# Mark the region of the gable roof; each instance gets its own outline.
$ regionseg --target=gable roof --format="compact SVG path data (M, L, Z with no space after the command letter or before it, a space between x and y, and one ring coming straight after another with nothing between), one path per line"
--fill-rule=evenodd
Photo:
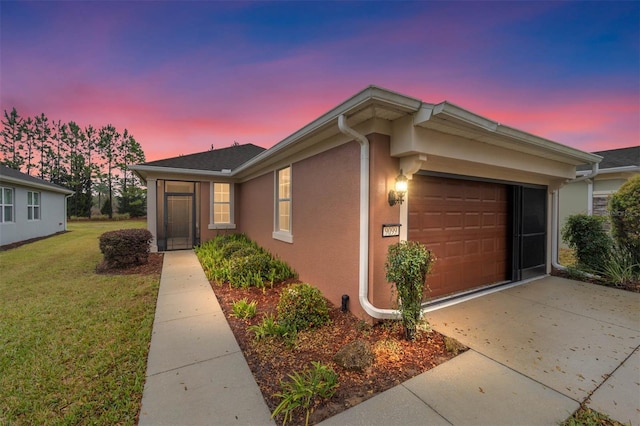
M230 164L223 164L221 158L225 155L221 150L189 155L132 166L132 170L145 181L148 172L158 172L182 175L222 176L241 180L266 170L273 165L309 148L317 142L335 135L343 136L338 126L339 117L344 116L352 128L373 119L380 119L389 123L408 116L413 116L412 122L414 126L430 129L522 152L576 166L584 164L594 164L600 161L601 157L509 127L485 118L445 101L438 104L432 104L376 86L371 85L279 142L267 150L251 145L256 150L246 157ZM217 157L206 159L206 155Z
M266 149L252 144L239 145L192 154L154 161L141 164L141 166L159 167L196 170L213 171L233 170L250 159L263 152Z
M1 165L0 166L0 182L6 182L35 188L70 195L75 192L66 188L46 181L26 174L14 169Z
M631 167L640 168L640 146L636 146L634 147L622 148L600 151L595 152L593 153L604 158L599 165L600 170L624 167ZM580 171L591 169L587 166L581 166L576 169Z

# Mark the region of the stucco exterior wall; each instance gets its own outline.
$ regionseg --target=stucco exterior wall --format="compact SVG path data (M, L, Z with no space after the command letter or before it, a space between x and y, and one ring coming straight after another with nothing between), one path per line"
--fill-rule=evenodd
M559 194L559 225L561 229L564 225L568 216L576 214L587 214L588 185L586 181L582 181L561 187Z
M390 156L390 137L378 134L367 135L370 142L370 207L369 230L369 301L378 308L395 308L391 292L392 286L385 278L385 263L389 246L398 242L400 237L382 237L382 224L400 224L400 205L390 206L388 202L388 192L395 187L395 179L399 173L399 160Z
M0 245L4 245L12 243L51 235L65 230L66 214L65 195L60 193L51 192L39 189L35 189L16 185L8 185L3 183L1 186L14 189L14 222L4 223L0 224ZM40 212L41 216L40 220L27 220L27 191L35 191L41 194Z
M358 303L359 209L359 162L360 148L356 142L350 142L308 158L291 164L292 194L292 228L293 242L289 243L274 239L272 235L274 224L274 176L273 172L242 183L236 207L240 209L238 231L246 233L249 237L274 254L282 258L299 273L300 280L318 287L326 298L339 307L342 295L346 294L350 296L349 309L362 318L364 313Z

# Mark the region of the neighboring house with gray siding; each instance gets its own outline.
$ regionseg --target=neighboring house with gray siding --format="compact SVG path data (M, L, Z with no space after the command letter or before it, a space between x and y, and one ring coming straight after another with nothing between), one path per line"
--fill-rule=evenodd
M28 175L4 166L0 166L0 246L51 235L66 230L66 197L73 194L71 190Z
M640 173L640 146L631 147L600 151L593 153L603 158L599 165L598 171L595 177L568 183L559 190L559 207L560 227L564 226L568 217L577 214L584 214L602 216L606 216L609 197L614 193L631 177ZM591 169L586 166L578 166L576 172L576 179L592 173Z

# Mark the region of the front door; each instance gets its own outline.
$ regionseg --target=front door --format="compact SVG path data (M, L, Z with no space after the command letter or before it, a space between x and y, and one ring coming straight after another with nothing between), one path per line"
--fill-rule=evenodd
M193 194L173 194L169 193L165 195L165 230L167 250L190 249L194 246L194 224L195 220L194 213L194 199Z

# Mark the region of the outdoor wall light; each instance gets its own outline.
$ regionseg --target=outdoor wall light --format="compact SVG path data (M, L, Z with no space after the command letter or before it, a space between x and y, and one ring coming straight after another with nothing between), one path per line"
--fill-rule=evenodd
M389 204L390 206L394 206L396 204L402 204L407 191L408 185L408 181L407 177L403 175L402 169L400 169L400 174L396 178L395 185L395 189L390 190L388 198Z

